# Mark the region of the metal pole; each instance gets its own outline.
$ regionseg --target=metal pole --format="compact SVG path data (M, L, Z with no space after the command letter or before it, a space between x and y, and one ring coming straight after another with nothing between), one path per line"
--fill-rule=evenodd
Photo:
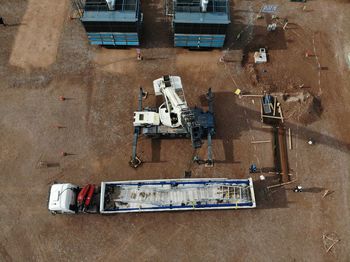
M208 160L206 161L206 165L207 167L211 167L213 166L212 149L212 143L211 134L211 130L209 130L207 138L208 148Z
M213 102L214 96L210 87L208 90L208 92L206 96L208 102L209 112L213 113Z

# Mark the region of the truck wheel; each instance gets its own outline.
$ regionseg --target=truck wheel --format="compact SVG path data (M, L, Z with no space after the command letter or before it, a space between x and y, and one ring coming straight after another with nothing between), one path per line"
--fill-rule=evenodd
M53 215L56 215L58 213L55 211L51 211L52 216Z

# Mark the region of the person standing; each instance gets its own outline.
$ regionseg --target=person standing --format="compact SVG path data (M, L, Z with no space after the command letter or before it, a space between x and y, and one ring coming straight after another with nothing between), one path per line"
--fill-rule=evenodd
M6 26L7 25L4 21L3 17L0 16L0 25Z
M293 190L295 192L303 192L303 187L300 185L296 186Z

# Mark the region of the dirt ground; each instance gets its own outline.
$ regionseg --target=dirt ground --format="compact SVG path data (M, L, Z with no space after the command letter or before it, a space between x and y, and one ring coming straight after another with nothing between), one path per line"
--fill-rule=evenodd
M310 1L305 4L279 0L269 3L278 5L279 27L276 32L267 33L265 27L272 17L266 13L262 19L255 19L264 1L237 0L231 3L231 23L226 44L223 50L195 51L172 47L170 20L164 17L163 0L142 1L145 23L141 49L145 60L137 62L135 49L112 49L90 46L81 23L69 18L72 10L70 1L18 0L0 0L0 14L10 26L0 28L0 165L1 171L0 190L0 261L295 261L350 261L350 179L349 62L347 58L350 51L350 1ZM252 210L212 211L144 214L53 216L47 210L48 186L55 181L83 184L128 179L181 178L186 170L191 170L193 177L255 178L257 208ZM132 115L137 106L138 87L143 86L146 91L152 93L152 81L165 74L180 75L182 79L187 100L190 105L206 106L203 102L203 96L209 87L213 87L217 133L213 141L215 167L207 168L192 163L193 151L188 140L140 140L139 153L145 162L137 171L129 167L132 137ZM263 182L259 181L259 174L249 174L248 169L253 162L260 167L273 170L274 163L272 143L251 145L252 140L273 140L271 130L262 126L258 99L236 97L232 92L237 88L256 95L265 91L293 94L307 92L318 101L318 110L312 110L302 102L282 103L286 107L285 124L292 132L292 150L287 150L291 176L298 182L266 192L266 186L278 183L275 176L269 173L263 174L268 178ZM253 51L262 46L268 47L269 63L256 66L252 64ZM327 254L322 238L322 234L335 234L341 240ZM291 190L298 183L306 189L304 193L295 193ZM152 105L157 101L151 94L145 101L145 105ZM39 161L49 161L50 168L38 168ZM280 27L286 17L290 21L285 31ZM200 156L205 157L206 147L199 150ZM326 189L333 191L329 196L322 197ZM310 138L316 142L312 147L306 143ZM58 96L65 96L68 100L61 102ZM69 152L68 156L62 157L60 152ZM223 55L226 62L218 62ZM307 51L313 56L304 57ZM58 129L57 124L66 127Z

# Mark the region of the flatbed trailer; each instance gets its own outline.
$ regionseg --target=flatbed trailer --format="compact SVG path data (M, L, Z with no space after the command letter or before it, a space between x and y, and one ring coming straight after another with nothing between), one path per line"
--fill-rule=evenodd
M252 179L200 178L196 179L171 179L149 180L116 181L112 182L102 182L100 186L95 188L91 203L88 207L82 207L77 205L77 198L82 187L71 184L55 184L51 186L49 197L48 210L54 214L61 213L61 214L90 213L111 214L137 212L181 211L200 210L237 209L252 208L256 207L255 197Z

